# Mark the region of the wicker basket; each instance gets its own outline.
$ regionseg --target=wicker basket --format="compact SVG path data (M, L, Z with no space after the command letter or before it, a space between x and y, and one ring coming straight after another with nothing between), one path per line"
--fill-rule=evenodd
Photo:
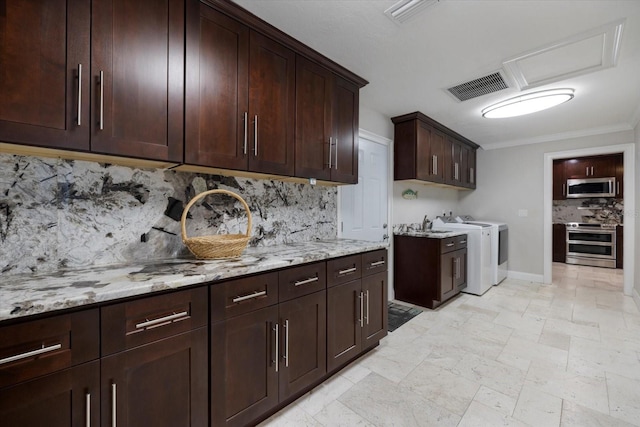
M188 203L183 212L181 220L181 229L183 242L194 255L199 259L216 259L236 257L240 256L247 245L250 238L252 220L250 210L245 200L237 194L226 190L210 190L201 193L195 197ZM189 210L196 201L210 194L225 194L236 198L242 203L246 211L248 220L247 229L246 234L213 235L194 237L187 237L186 230L186 218Z

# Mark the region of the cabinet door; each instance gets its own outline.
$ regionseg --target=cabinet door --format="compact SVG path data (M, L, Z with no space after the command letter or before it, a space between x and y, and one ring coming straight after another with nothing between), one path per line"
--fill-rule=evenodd
M94 361L0 390L0 417L3 426L28 427L73 427L98 426L100 421L99 395L100 366L98 361Z
M327 372L332 371L342 366L359 354L362 348L362 330L361 319L363 302L362 297L362 283L359 279L344 284L329 288L327 292Z
M278 404L278 374L280 363L279 346L275 343L281 339L281 329L275 330L278 320L278 306L271 306L211 325L211 426L245 426Z
M118 353L101 359L101 417L103 426L117 425L121 427L134 427L147 425L171 427L178 426L208 426L207 405L208 387L207 350L208 339L206 327Z
M92 3L92 51L91 82L92 90L91 151L150 159L181 162L183 158L184 48L184 0L100 0Z
M614 175L616 179L616 198L623 198L624 190L624 155L622 153L614 155L615 159L614 163L615 173Z
M329 146L333 143L332 124L333 74L326 69L297 55L296 62L296 109L295 132L295 176L305 178L315 178L323 180L331 179L329 164Z
M294 299L279 305L280 317L280 325L282 329L282 347L280 351L280 359L279 396L281 401L319 380L326 374L326 291L321 291L306 296Z
M622 269L624 264L623 263L624 250L623 229L623 225L618 225L616 228L616 269Z
M188 0L187 5L185 128L185 162L194 165L246 170L248 165L248 135L250 123L248 115L249 65L249 28L196 0Z
M249 132L249 170L257 172L285 175L293 175L294 169L295 70L295 53L277 42L252 31L250 38L249 112L249 120L251 124Z
M438 295L440 302L444 302L449 298L457 293L457 288L455 283L456 277L456 257L457 252L453 251L440 256L441 263L440 266L440 285Z
M380 339L387 335L388 323L388 318L387 277L387 271L368 276L362 278L362 290L364 298L363 331L362 330L363 349L376 345Z
M466 288L466 276L467 254L467 249L456 250L454 257L454 263L453 265L454 269L453 273L454 277L454 286L456 290L455 294L459 293L462 289Z
M89 85L90 77L89 56L90 0L5 0L0 3L0 92L2 100L0 104L0 141L83 150L89 150Z
M475 177L476 171L476 150L468 146L464 145L462 147L462 160L461 175L462 185L466 188L476 189L476 179Z
M446 152L445 165L445 182L451 185L460 186L462 183L462 150L461 143L451 138L447 138L447 143L445 147Z
M566 182L564 166L565 166L565 159L553 160L553 200L562 200L566 199Z
M334 146L330 153L334 156L332 161L331 176L331 181L353 184L358 183L358 128L359 90L358 86L343 79L336 77L334 89L333 119L334 129Z
M566 236L566 228L565 224L552 224L552 249L552 258L553 262L557 262L566 263L566 245L567 241Z
M444 181L445 172L444 169L444 153L445 139L444 135L428 125L418 121L416 148L416 178L427 181L440 183Z

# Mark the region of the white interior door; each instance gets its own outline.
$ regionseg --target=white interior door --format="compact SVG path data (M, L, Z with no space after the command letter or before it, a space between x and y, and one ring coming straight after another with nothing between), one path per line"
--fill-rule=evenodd
M343 238L373 241L380 241L387 240L389 235L388 222L388 145L379 143L360 137L358 157L358 184L339 187L340 205L339 213L341 222L339 235Z

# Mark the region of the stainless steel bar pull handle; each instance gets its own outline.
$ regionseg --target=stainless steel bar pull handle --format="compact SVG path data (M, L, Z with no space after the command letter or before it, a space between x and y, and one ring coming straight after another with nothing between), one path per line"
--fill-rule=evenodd
M329 158L328 165L329 169L332 169L332 157L333 143L333 139L334 138L330 137L329 146Z
M338 170L338 140L336 137L335 146L335 160L334 169Z
M595 175L594 174L594 168L592 165L591 170L591 176Z
M274 327L275 335L275 372L279 372L279 325L277 322Z
M254 156L258 157L258 115L255 115L254 118Z
M562 186L562 195L565 196L566 194L566 184L563 183Z
M244 111L243 118L244 129L243 148L243 154L245 155L247 154L248 146L248 113Z
M78 72L77 76L78 80L78 87L77 85L78 90L77 117L77 126L81 126L82 104L82 64L78 64Z
M465 240L463 240L458 243L462 244L466 244L468 242Z
M586 176L589 176L589 167L586 167Z
M91 394L86 392L85 399L86 412L85 425L86 427L90 427L91 425Z
M364 321L363 316L364 318L364 300L363 302L364 296L362 292L361 291L359 296L360 304L360 320L359 318L360 326L363 327L364 325Z
M437 159L436 155L432 155L432 173L433 175L437 175Z
M284 326L285 330L285 353L284 357L285 361L285 366L289 368L289 320L287 319Z
M189 315L188 311L184 311L179 313L175 313L155 319L151 320L147 320L143 322L136 324L136 329L142 329L151 327L159 325L165 323L169 323L182 318L188 317Z
M370 305L369 298L369 290L367 290L366 293L366 324L369 325L369 309Z
M445 247L451 247L455 245L454 243L450 243L445 245L447 246Z
M104 72L100 70L99 85L100 100L99 123L99 130L104 130Z
M383 260L381 261L373 262L369 265L372 267L380 266L385 264L385 261Z
M303 280L294 282L294 286L298 286L314 282L317 282L319 279L318 275L314 277Z
M59 343L57 344L45 347L43 343L41 348L16 355L7 357L0 360L0 365L20 360L43 354L57 350L62 348L62 344Z
M616 183L617 187L616 194L619 195L620 195L620 183L619 181Z
M116 401L117 395L117 391L116 384L112 383L112 411L112 427L116 427L117 422L116 420L117 412Z
M257 291L251 294L237 297L232 300L233 303L237 303L243 301L260 297L268 294L266 290L263 291Z
M338 274L341 275L351 273L357 271L357 268L355 267L351 268L350 268L343 270L339 270Z

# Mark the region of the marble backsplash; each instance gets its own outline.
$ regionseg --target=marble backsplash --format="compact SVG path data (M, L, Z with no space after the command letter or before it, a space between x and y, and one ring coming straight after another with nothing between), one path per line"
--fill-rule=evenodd
M553 211L552 218L554 223L564 223L571 222L592 223L623 224L624 204L622 199L604 198L597 198L593 199L577 199L557 200L553 201Z
M184 206L196 194L209 189L225 189L240 194L250 207L253 224L249 246L263 246L335 238L337 234L337 188L266 180L237 178L164 170L147 170L90 162L0 154L0 270L3 276L12 274L53 271L63 267L80 267L191 256L181 240L180 219ZM189 211L191 218L187 220L187 236L246 232L247 218L241 203L228 196L212 195L198 201Z

